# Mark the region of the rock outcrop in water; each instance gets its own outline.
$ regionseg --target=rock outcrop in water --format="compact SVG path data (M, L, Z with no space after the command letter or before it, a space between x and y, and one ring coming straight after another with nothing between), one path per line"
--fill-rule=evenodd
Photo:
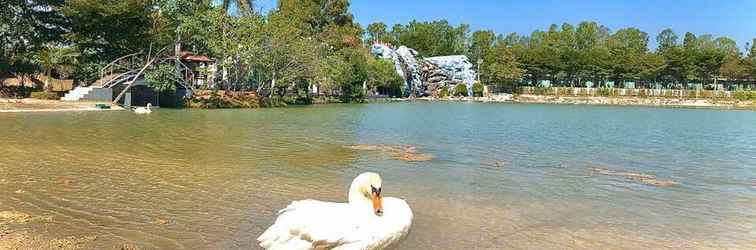
M347 148L355 150L370 151L374 151L383 152L389 154L393 159L412 162L429 161L435 158L432 154L424 153L417 153L415 146L406 145L402 146L382 145L358 144L356 145L344 146Z
M422 58L417 58L418 52L405 46L401 46L395 50L390 46L381 43L377 43L372 45L371 51L373 55L382 59L394 61L396 71L405 79L405 88L404 92L406 96L437 96L439 89L445 86L451 89L457 84L463 84L467 85L468 95L471 95L471 87L475 80L476 76L473 66L465 55L456 55Z
M663 180L657 179L657 177L653 175L640 173L628 172L617 171L604 168L592 168L592 174L599 174L609 176L615 176L620 177L640 183L653 186L660 187L665 187L676 186L680 184L679 182L671 180Z

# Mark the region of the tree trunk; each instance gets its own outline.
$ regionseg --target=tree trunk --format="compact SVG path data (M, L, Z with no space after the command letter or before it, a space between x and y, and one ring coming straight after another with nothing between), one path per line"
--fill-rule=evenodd
M51 74L51 70L49 69L47 69L45 73L45 79L43 87L44 91L50 93L48 92L52 92L52 87L50 82Z
M276 83L276 75L277 75L275 71L272 74L271 86L270 90L269 97L272 97L274 89L275 89Z

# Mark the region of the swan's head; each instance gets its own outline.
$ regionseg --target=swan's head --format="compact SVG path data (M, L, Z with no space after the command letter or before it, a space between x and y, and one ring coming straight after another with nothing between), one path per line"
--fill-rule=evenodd
M382 199L381 201L382 181L380 175L371 172L367 172L361 174L354 179L350 187L349 194L349 203L355 205L362 205L365 207L371 207L374 213L379 216L383 215Z
M149 108L153 105L151 103L147 103L146 107Z

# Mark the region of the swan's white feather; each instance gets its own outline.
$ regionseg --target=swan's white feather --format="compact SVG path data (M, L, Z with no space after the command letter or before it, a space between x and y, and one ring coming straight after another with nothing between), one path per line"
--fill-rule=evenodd
M413 214L408 204L402 199L387 197L382 201L384 212L382 216L375 216L370 208L360 209L346 203L339 203L310 200L295 201L285 208L279 211L279 215L275 222L257 239L263 248L276 250L283 249L382 249L397 242L407 235L411 226Z
M143 107L138 107L134 109L134 112L138 114L147 114L151 113L151 109Z

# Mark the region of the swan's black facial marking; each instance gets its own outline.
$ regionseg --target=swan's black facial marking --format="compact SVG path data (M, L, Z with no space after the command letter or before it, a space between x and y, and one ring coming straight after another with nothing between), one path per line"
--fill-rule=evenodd
M375 188L375 187L371 185L371 190L372 188L371 192L375 194L377 195L375 196L380 196L382 189L383 188L378 187L380 188Z

